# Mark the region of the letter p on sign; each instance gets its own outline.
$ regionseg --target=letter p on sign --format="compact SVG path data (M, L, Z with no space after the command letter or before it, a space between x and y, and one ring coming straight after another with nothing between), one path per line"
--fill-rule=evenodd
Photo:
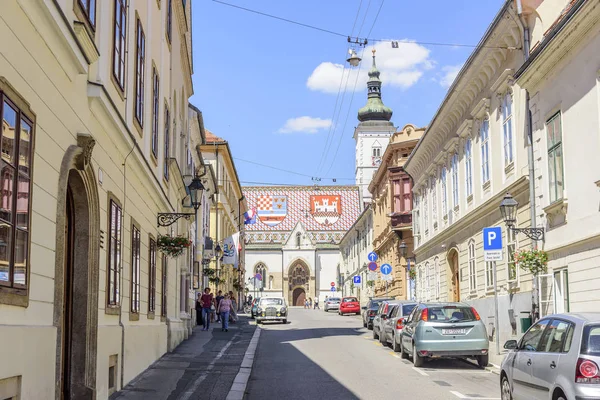
M502 255L502 234L501 227L489 227L483 229L483 239L484 261L501 261L503 256Z

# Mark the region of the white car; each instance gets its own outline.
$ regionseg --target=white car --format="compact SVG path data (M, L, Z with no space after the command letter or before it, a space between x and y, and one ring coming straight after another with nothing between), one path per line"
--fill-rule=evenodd
M329 312L331 310L339 310L341 299L342 298L335 297L331 297L327 299L326 299L324 303L324 310L325 312Z
M284 298L282 297L264 297L266 298L261 298L258 304L256 312L256 317L257 325L265 321L280 321L285 324L287 323L288 312L288 308Z

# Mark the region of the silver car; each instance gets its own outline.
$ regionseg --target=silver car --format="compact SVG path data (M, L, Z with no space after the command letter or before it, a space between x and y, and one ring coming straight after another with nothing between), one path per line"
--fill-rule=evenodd
M326 299L324 303L324 310L325 312L329 312L331 310L339 310L341 299L342 298L333 297L329 297L331 298Z
M489 343L485 326L476 310L467 304L463 303L421 303L416 306L406 322L402 332L401 347L400 351L403 359L412 354L413 363L414 367L422 367L426 359L443 357L460 358L475 358L481 368L487 367L489 358Z
M548 316L535 323L524 335L519 342L511 339L503 346L510 351L501 364L501 392L503 400L537 399L552 400L585 400L600 399L600 313L568 313Z
M400 303L399 301L391 300L381 302L375 315L372 322L373 326L373 339L378 339L382 344L385 343L382 338L384 331L384 325L388 318L393 308Z
M390 344L395 352L400 352L401 335L404 327L405 321L414 309L417 304L413 301L402 301L393 306L383 324L382 332L380 334L380 342L385 345Z

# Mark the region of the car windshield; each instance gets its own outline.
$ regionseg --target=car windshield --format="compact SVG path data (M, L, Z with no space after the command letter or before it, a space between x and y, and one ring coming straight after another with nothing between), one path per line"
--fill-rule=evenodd
M600 325L589 325L584 328L583 339L582 341L581 352L583 354L595 356L600 356Z
M262 299L261 301L261 305L283 305L283 299L279 298L268 298L266 299Z
M343 300L345 303L350 302L358 302L357 298L352 297L350 298L346 298Z
M329 298L328 301L331 302L340 302L340 298Z
M403 316L407 316L410 315L410 314L416 305L417 304L406 304L402 306L402 314Z
M476 321L475 315L473 311L470 307L450 306L441 306L439 307L428 307L428 320L432 322L453 323L460 322Z

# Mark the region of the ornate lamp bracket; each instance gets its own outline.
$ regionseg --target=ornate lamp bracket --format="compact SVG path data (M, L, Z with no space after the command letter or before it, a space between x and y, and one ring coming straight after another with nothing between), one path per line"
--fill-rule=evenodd
M158 213L157 218L157 226L162 227L166 227L171 225L181 218L186 218L184 219L189 220L191 216L193 216L196 214L188 213Z
M516 233L523 233L529 238L533 240L539 241L540 240L544 241L544 228L516 228L510 227L511 230Z

